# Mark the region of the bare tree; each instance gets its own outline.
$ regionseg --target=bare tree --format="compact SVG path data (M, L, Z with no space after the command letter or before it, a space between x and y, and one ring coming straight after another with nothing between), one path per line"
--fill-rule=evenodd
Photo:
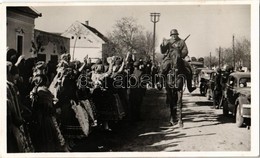
M204 58L204 65L207 67L214 67L218 66L218 61L217 57L213 56L209 57L211 56L207 56L205 57Z
M44 51L46 49L43 47L44 43L42 36L39 36L39 34L36 38L36 40L31 42L32 46L31 48L31 52L33 52L33 54L38 55L39 53Z
M225 65L233 66L234 61L234 57L233 52L231 47L229 48L223 48L223 51L222 56L224 60L225 61L223 61Z
M147 31L145 35L145 42L144 40L145 44L145 48L148 56L151 56L152 55L153 47L153 33L148 31Z
M251 44L249 40L245 38L239 38L241 39L237 39L235 43L235 50L233 53L232 47L233 46L231 46L227 48L221 48L220 55L219 57L219 48L216 48L216 51L217 57L212 57L211 60L213 65L215 61L213 60L217 59L217 64L219 60L221 62L221 66L227 65L232 66L234 65L234 61L235 61L235 65L236 67L242 65L240 66L245 66L249 68L251 68L251 50L250 48ZM209 57L205 57L205 65L209 65L208 64ZM220 60L219 58L220 56Z
M83 35L85 33L82 27L82 26L77 23L74 23L74 25L73 23L69 29L69 33L73 34L75 36L74 39L75 37L74 43L72 56L72 60L74 60L74 56L76 44L79 37Z
M241 38L243 39L236 40L235 49L236 65L239 66L241 65L244 66L250 67L251 59L251 47L250 49L251 44L249 40L245 38Z
M114 30L110 33L108 33L108 38L111 43L110 44L112 45L110 51L114 51L113 52L109 54L117 54L126 55L127 52L136 53L140 56L149 56L151 52L152 48L152 33L150 32L145 32L143 26L137 24L137 20L132 17L124 17L121 19L116 21L116 23L114 26Z

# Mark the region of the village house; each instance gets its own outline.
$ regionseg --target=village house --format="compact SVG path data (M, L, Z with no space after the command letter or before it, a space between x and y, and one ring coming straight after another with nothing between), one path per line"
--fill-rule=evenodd
M7 47L10 49L15 49L20 55L24 55L26 59L32 57L37 57L39 61L44 61L47 63L50 61L57 63L61 54L65 53L69 53L70 49L69 50L70 44L70 39L62 36L60 34L50 33L35 29L35 19L42 16L42 14L37 12L37 11L30 7L7 7Z
M107 41L106 37L93 27L89 26L89 22L87 21L83 23L76 21L63 33L60 35L65 37L70 38L70 52L72 59L76 60L83 61L87 54L90 59L91 57L92 62L94 62L99 58L103 58L102 52L108 40Z
M57 63L60 58L61 54L65 53L69 53L70 45L70 39L59 35L59 34L52 33L46 32L39 30L35 29L34 32L34 39L33 46L32 46L37 54L38 60L41 61L45 61L46 63L50 61L56 63Z
M20 54L22 54L27 58L31 57L31 50L33 37L34 33L35 21L36 18L41 17L41 14L29 7L7 7L7 47L10 49L14 49Z

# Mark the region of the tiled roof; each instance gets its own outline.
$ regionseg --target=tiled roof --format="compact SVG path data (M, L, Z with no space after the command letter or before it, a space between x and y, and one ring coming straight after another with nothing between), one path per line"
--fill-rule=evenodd
M94 28L82 23L81 24L87 28L99 37L106 42L108 42L108 40L104 35Z
M61 33L55 33L43 31L42 30L34 29L36 31L40 32L54 36L63 37L61 38L66 38L68 37L61 36ZM68 38L68 39L69 39L70 38Z
M23 6L19 7L15 6L16 7L9 7L11 6L7 7L7 11L11 11L26 15L34 18L41 17L42 15L43 14L39 13L35 10L29 7L21 7Z

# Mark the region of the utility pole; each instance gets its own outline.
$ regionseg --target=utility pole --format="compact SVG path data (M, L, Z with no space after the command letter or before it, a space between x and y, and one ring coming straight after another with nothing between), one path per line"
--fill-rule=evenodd
M211 70L211 53L210 51L210 56L209 67Z
M222 66L220 65L221 63L221 47L219 47L219 68Z
M153 63L155 63L155 38L156 24L159 20L160 14L161 13L157 13L153 12L155 13L150 13L151 21L152 22L154 23L153 38Z
M234 65L233 66L235 70L236 62L235 52L234 41L234 34L233 36L232 41L232 46L233 58L234 64L233 62Z

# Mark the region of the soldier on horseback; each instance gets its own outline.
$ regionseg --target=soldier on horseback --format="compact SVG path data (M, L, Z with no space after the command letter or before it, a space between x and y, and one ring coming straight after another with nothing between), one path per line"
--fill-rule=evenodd
M171 112L171 117L170 122L172 126L178 122L180 127L182 127L183 126L181 113L182 107L182 97L183 91L182 89L185 82L185 77L187 81L187 87L190 93L196 89L195 87L192 87L192 70L190 65L185 59L185 58L188 54L188 49L186 44L185 41L188 37L184 40L180 39L178 35L179 35L177 30L173 28L170 32L170 34L171 38L167 40L168 39L163 39L163 43L160 45L161 51L161 53L165 55L164 56L161 67L161 74L166 80L166 85L165 83L167 93L166 104L170 106ZM174 86L172 86L173 84L174 82Z
M172 29L170 32L170 34L171 38L167 40L168 39L163 39L163 43L160 45L161 49L161 53L165 55L164 56L162 63L162 69L161 67L162 74L163 74L169 71L172 67L172 61L174 57L172 57L176 54L180 54L182 59L183 59L183 64L184 64L182 69L186 72L185 73L187 81L187 87L190 93L194 91L196 88L197 87L192 87L192 70L190 65L185 59L188 55L188 49L186 44L185 41L189 36L184 40L180 39L178 35L179 35L177 30L176 29Z

